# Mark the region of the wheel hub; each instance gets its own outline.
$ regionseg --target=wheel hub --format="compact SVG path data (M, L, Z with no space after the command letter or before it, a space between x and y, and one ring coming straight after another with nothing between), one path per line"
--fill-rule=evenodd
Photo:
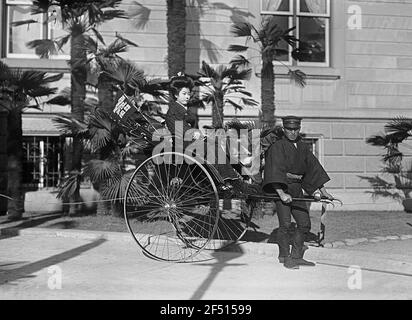
M172 202L167 202L164 206L165 209L168 210L172 209L176 209L177 207L176 203L171 201Z

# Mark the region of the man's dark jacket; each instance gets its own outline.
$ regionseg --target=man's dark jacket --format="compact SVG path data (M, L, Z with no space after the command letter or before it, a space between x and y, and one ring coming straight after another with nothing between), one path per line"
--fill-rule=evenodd
M312 195L314 191L321 187L330 180L328 175L318 160L309 149L309 146L299 139L296 143L296 146L284 136L274 142L268 150L266 155L264 171L263 190L267 193L276 193L275 188L281 188L293 197L298 197L302 196L302 187L308 195ZM290 174L301 176L300 182L295 179L289 178Z

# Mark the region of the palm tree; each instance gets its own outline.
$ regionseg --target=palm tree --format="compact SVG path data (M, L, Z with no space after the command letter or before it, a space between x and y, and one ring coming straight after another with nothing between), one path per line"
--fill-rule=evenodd
M92 159L85 164L79 174L68 177L60 187L57 197L63 199L67 199L71 197L73 192L78 188L81 180L89 178L92 184L99 193L101 198L99 203L112 203L112 214L115 216L121 216L121 209L118 205L122 200L130 175L134 172L129 168L136 165L136 154L144 147L143 140L140 144L121 144L118 140L118 129L115 123L111 119L108 113L102 109L96 108L90 113L85 122L79 122L72 118L64 116L58 116L53 119L63 134L67 136L76 136L81 139L87 141L86 145L91 154L100 154L99 158ZM97 213L100 214L103 212L98 210Z
M90 38L90 34L96 36L100 41L104 42L102 37L96 28L103 23L116 18L126 18L124 11L116 9L120 4L122 0L35 0L31 8L33 15L42 14L40 15L48 14L52 9L60 12L61 22L63 29L68 33L64 36L54 40L45 39L29 41L27 46L35 49L37 54L43 58L47 58L51 54L56 54L70 39L70 61L69 63L71 71L71 111L73 116L81 122L84 118L84 110L83 105L86 93L87 69L86 65L78 62L86 60L85 44ZM82 147L81 140L73 138L72 164L70 170L73 174L77 174L81 169ZM79 200L79 189L73 195L72 203ZM77 212L77 206L71 206L71 211ZM26 21L28 23L33 23L33 19ZM16 23L20 25L25 21Z
M198 73L204 83L204 91L202 100L207 103L212 103L212 125L216 128L223 128L224 108L229 105L233 107L237 110L242 110L244 106L255 106L259 104L251 97L252 95L246 90L242 82L249 79L251 74L251 69L242 69L237 65L233 64L229 66L220 65L215 68L213 68L203 60L201 69Z
M129 168L135 167L141 157L142 151L147 147L147 143L141 138L128 136L127 132L117 125L110 116L109 111L94 107L83 122L69 116L58 116L54 120L62 133L67 136L74 137L84 141L91 154L97 156L85 164L79 172L67 177L59 189L58 197L64 200L72 197L74 192L79 188L81 180L88 177L104 202L112 202L112 215L118 215L122 212L119 205L122 201L128 180L133 171ZM160 102L166 103L165 89L167 82L156 79L148 80L143 71L130 61L119 59L105 65L106 69L103 72L109 81L111 86L115 85L130 95L135 95L134 100L139 107L143 106L149 97ZM59 98L62 102L65 98Z
M106 46L103 46L90 37L86 43L85 50L87 54L87 60L85 61L81 60L77 63L89 65L90 77L97 79L90 84L96 86L100 108L106 111L111 111L114 105L114 89L112 85L112 81L107 76L104 71L112 65L123 58L118 55L121 53L126 52L129 46L137 47L138 45L131 41L122 37L121 35L116 32L114 41Z
M230 45L228 50L234 52L244 52L248 50L257 50L262 63L261 70L261 98L263 123L271 125L275 125L275 77L273 60L279 61L279 56L289 55L289 51L281 48L282 41L293 48L292 57L297 60L303 57L305 53L305 45L300 42L300 48L296 48L296 44L300 41L290 34L295 28L284 30L278 26L276 17L270 16L263 18L259 28L257 28L248 22L237 22L232 25L231 33L236 37L245 37L246 41L245 45ZM305 74L299 70L293 70L288 66L283 64L289 71L290 77L300 86L305 86ZM240 54L230 62L241 65L249 65L250 61ZM257 49L247 44L251 40L260 47Z
M383 167L382 170L382 175L377 175L373 177L368 177L362 176L359 178L366 180L370 183L374 190L373 197L379 196L390 197L396 200L401 201L412 197L412 163L405 159L405 154L400 149L401 145L407 147L405 143L412 135L412 120L402 117L391 119L385 126L385 133L371 136L365 141L371 145L383 148L386 151L382 158ZM392 175L393 182L387 181L385 178L386 175Z
M20 219L24 211L24 191L22 186L23 146L22 117L23 111L28 108L35 108L40 109L38 98L42 97L55 93L57 89L48 87L50 83L61 79L63 74L48 76L46 72L32 71L23 71L19 69L12 70L5 64L0 61L0 97L1 95L0 103L8 112L8 137L7 145L8 167L8 193L13 198L9 202L8 209L9 219Z

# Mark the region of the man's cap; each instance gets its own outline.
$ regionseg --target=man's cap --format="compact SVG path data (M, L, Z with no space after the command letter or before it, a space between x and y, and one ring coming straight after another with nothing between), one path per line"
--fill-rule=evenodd
M300 129L301 127L301 122L302 118L295 116L287 116L282 118L283 123L283 127L287 129Z

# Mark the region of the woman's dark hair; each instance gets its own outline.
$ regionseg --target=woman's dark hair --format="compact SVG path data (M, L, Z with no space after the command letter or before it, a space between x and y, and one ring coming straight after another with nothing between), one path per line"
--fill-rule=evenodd
M188 88L192 90L194 86L194 83L192 79L188 77L184 76L175 76L177 77L172 77L169 88L171 95L174 100L176 96L177 96L182 88Z

